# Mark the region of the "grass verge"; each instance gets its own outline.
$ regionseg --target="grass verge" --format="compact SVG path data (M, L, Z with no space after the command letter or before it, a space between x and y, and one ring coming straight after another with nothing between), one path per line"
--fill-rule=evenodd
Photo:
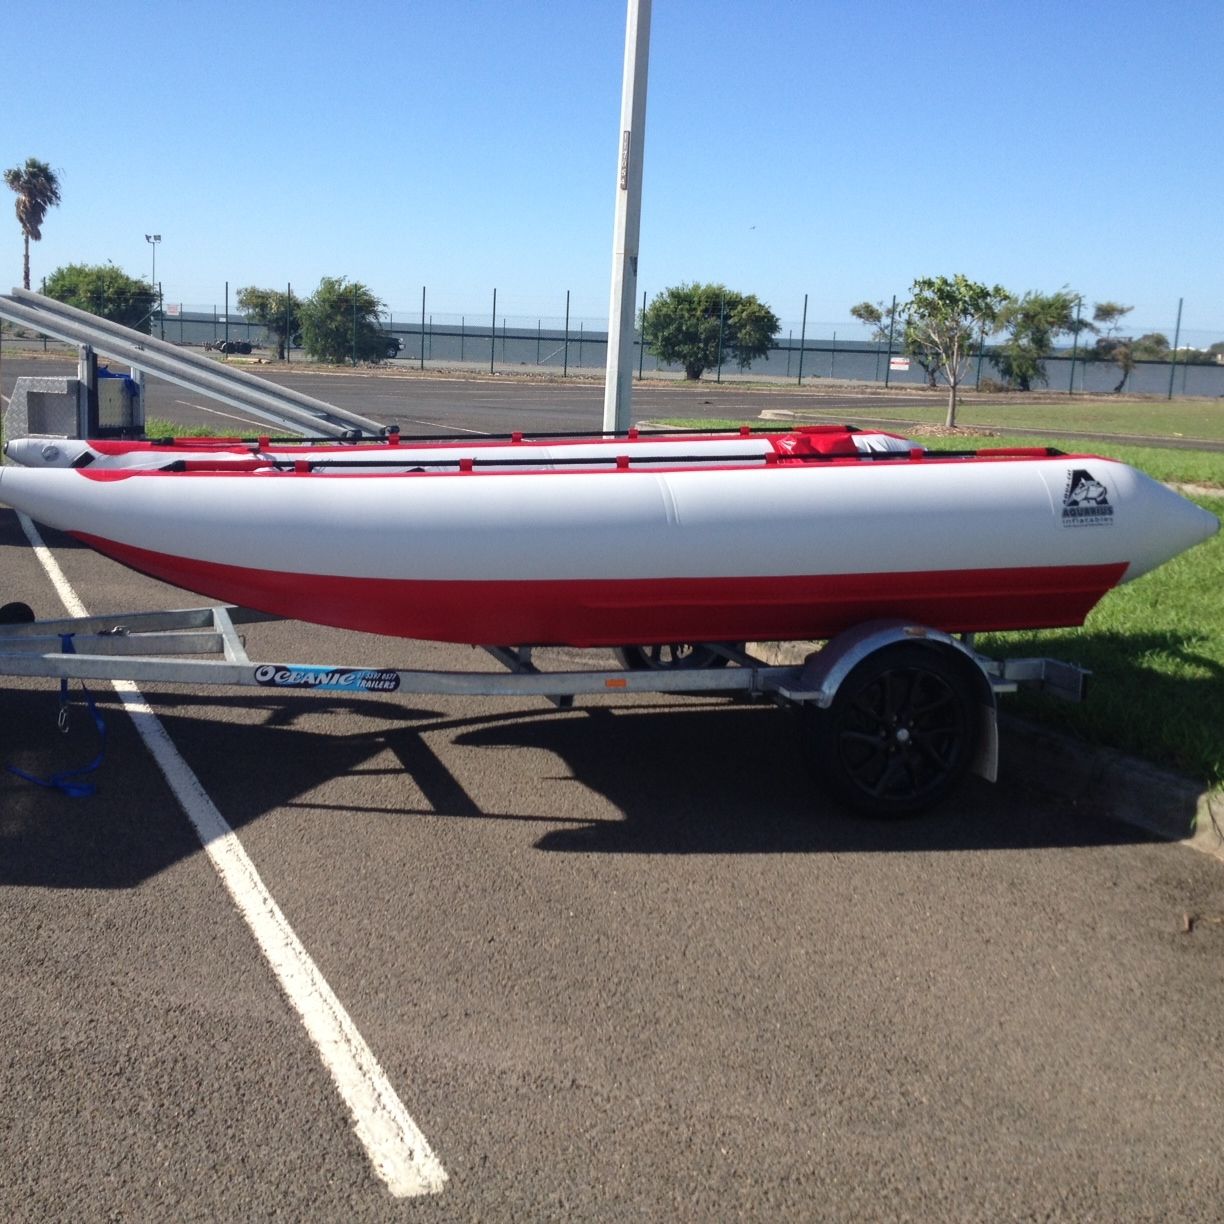
M988 399L971 396L958 406L957 423L963 428L1050 430L1066 435L1076 433L1218 441L1224 440L1224 402L1218 399L1138 400L1069 398L1029 400L1017 395ZM876 421L943 426L946 414L946 401L932 397L926 403L910 398L898 403L876 402L863 406L862 413ZM826 408L816 396L801 414L831 421L850 419L845 402Z
M144 437L151 439L158 439L168 437L230 438L250 435L201 426L187 426L163 419L151 418L145 422ZM277 430L277 436L283 434L284 430Z

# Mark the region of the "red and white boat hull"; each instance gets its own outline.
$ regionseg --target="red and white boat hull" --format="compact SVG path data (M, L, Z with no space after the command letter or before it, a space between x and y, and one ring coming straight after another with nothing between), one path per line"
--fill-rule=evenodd
M0 499L133 568L205 596L300 619L396 636L484 644L622 645L654 642L825 638L860 621L893 614L954 632L1078 624L1104 593L1213 534L1216 518L1123 463L1092 457L1001 456L943 459L916 455L891 461L645 470L624 468L592 472L491 470L321 476L292 472L149 472L0 468Z

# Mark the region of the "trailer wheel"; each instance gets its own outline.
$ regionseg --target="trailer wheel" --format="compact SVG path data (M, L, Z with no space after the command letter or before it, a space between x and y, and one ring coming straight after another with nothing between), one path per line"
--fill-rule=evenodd
M701 668L724 667L729 661L727 657L705 644L693 643L670 643L645 646L632 645L616 648L615 653L623 668L627 670L693 670Z
M882 649L860 662L842 682L830 708L806 707L811 723L811 760L818 778L838 801L861 813L881 818L898 818L922 812L944 801L962 781L975 755L978 730L976 688L965 667L943 651L907 642Z
M11 624L30 623L36 620L33 611L28 604L20 602L10 602L0 607L0 624Z

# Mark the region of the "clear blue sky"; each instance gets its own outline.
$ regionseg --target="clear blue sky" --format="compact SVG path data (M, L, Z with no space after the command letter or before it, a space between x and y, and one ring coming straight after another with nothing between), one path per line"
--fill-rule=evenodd
M575 319L607 315L625 17L625 0L299 3L59 0L8 5L3 21L7 68L0 118L0 168L37 156L61 173L63 200L32 249L34 282L65 262L113 262L132 275L151 275L150 232L161 233L156 270L167 300L209 305L248 283L309 293L325 274L361 280L398 313L418 312L424 284L430 313L485 318L496 286L499 317L560 317L569 288ZM810 335L850 334L849 305L904 293L915 276L960 273L1018 291L1069 286L1091 301L1132 303L1134 329L1172 331L1179 296L1191 344L1224 339L1223 0L1182 0L1168 7L1130 0L825 3L820 0L654 0L639 292L690 280L716 280L761 297L796 331L806 292ZM19 284L21 244L10 193L0 192L0 284Z

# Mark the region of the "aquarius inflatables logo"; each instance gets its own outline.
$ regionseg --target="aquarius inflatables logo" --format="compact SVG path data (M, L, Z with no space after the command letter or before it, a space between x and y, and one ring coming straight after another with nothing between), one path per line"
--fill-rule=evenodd
M1107 487L1084 469L1073 469L1068 471L1063 503L1062 517L1064 526L1111 525L1115 508L1109 503Z

